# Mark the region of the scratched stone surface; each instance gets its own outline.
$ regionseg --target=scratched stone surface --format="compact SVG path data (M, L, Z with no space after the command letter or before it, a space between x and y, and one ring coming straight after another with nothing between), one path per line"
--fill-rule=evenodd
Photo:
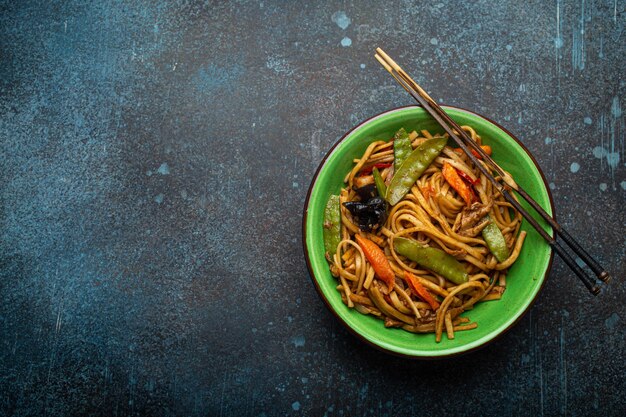
M625 211L626 181L624 138L626 14L624 0L461 2L206 2L154 0L150 2L0 1L0 415L213 416L584 415L626 415ZM318 296L308 274L301 244L301 217L307 188L321 158L339 137L360 120L411 101L372 57L378 45L391 54L441 102L472 109L496 120L516 134L535 155L551 186L559 219L614 275L613 283L593 299L559 258L533 308L511 331L480 351L453 359L425 362L393 357L365 345L340 325Z

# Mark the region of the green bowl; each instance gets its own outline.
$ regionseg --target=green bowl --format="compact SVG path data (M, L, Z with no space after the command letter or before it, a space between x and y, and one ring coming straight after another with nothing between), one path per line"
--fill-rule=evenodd
M348 308L342 303L340 294L336 289L338 282L330 273L328 264L324 257L323 233L322 228L324 207L330 195L338 193L343 184L343 178L353 165L352 159L360 156L371 142L378 139L388 140L399 127L404 127L409 131L426 129L432 133L443 133L443 129L420 107L410 106L390 110L362 122L346 134L334 145L323 159L314 176L307 194L303 217L303 246L310 274L318 292L330 310L351 332L364 341L386 352L409 357L434 358L458 355L484 346L513 326L529 309L542 287L552 263L553 254L550 247L525 219L521 228L528 232L521 254L508 273L506 290L501 300L482 303L464 314L479 325L475 330L456 332L454 340L449 340L444 336L438 344L433 334L412 334L401 329L385 328L382 321ZM548 213L553 214L553 201L544 176L534 158L518 139L496 123L468 110L445 106L446 111L459 125L470 125L493 150L493 157L501 167L512 174L518 184L524 188ZM533 215L548 233L552 233L550 227L538 216ZM532 209L522 200L523 207L532 213Z

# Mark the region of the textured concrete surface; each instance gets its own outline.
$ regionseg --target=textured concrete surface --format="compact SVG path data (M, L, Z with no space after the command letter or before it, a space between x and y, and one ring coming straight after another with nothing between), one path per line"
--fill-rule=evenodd
M626 170L624 165L625 34L626 4L623 0L502 2L324 2L156 2L0 1L0 415L217 416L568 415L625 415L626 407L624 307ZM327 311L310 281L301 249L301 212L308 184L322 156L342 134L361 119L411 101L372 57L377 45L389 52L442 102L468 108L495 119L517 135L536 156L551 185L560 221L614 274L613 283L597 298L591 297L559 258L537 303L515 328L491 345L471 355L438 362L409 361L380 353L357 340Z

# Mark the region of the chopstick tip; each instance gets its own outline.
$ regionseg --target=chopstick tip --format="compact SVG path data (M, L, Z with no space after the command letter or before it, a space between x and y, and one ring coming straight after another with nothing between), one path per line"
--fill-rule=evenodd
M598 276L598 277L601 281L605 283L609 283L611 281L611 277L609 273L606 271L602 271Z

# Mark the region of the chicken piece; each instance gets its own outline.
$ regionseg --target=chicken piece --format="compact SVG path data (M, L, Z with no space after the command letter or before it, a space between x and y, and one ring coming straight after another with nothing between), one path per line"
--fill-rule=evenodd
M462 235L470 236L474 236L487 225L488 220L478 225L479 227L475 227L479 221L480 221L490 212L493 202L490 202L486 204L475 202L468 208L464 208L460 216L460 221L455 224L455 229L454 231ZM466 235L465 233L471 233Z

